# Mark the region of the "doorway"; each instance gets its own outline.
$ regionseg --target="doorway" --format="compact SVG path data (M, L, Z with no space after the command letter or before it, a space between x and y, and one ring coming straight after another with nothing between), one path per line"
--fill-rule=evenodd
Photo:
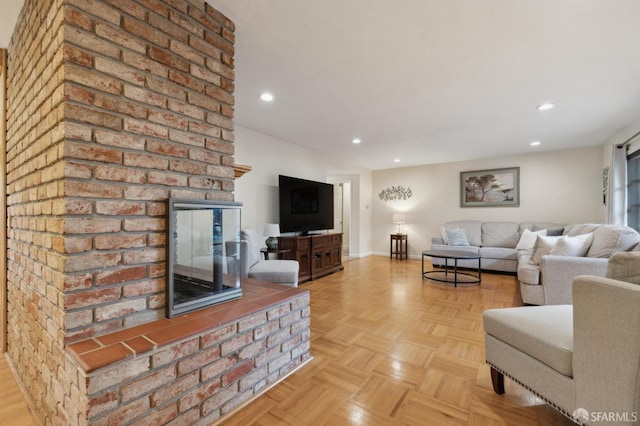
M349 257L350 253L351 217L351 186L350 182L340 182L338 183L334 183L334 231L343 234L342 242L343 241L342 251L343 257Z

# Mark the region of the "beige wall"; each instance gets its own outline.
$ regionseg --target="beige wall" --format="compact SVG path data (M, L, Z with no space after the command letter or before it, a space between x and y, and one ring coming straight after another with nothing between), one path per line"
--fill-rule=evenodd
M436 236L442 223L451 220L471 219L516 221L585 222L604 222L604 208L602 204L602 185L603 147L599 146L579 149L544 152L480 160L371 171L352 166L344 162L240 126L236 126L236 162L254 167L252 171L235 181L235 200L243 203L243 227L255 227L260 233L265 223L278 222L278 175L282 174L327 182L354 181L351 256L362 257L372 254L389 255L389 234L396 231L391 219L393 211L407 211L409 223L404 228L409 235L409 255L416 257L430 245L431 236ZM520 166L521 202L520 207L508 208L459 208L459 175L460 171L509 167ZM377 196L383 188L396 185L410 186L414 195L410 200L384 203Z
M237 163L251 166L253 170L235 181L235 200L243 203L242 221L244 227L254 228L261 234L265 223L278 223L279 210L278 201L278 174L331 183L351 182L351 200L350 255L357 257L369 255L371 251L371 171L350 165L337 157L329 157L312 150L295 145L237 125L235 131L235 159Z
M389 234L396 231L391 218L394 211L407 211L408 221L403 230L409 235L409 256L419 256L421 251L430 248L431 237L439 235L439 228L444 222L452 220L474 219L486 221L540 221L564 223L579 222L602 222L604 218L604 209L602 205L602 175L603 153L602 145L588 148L545 152L472 161L373 171L373 254L389 255ZM460 208L460 171L511 167L520 166L520 180L521 196L520 207L486 208ZM407 201L381 201L377 196L383 188L400 185L412 188L413 196Z

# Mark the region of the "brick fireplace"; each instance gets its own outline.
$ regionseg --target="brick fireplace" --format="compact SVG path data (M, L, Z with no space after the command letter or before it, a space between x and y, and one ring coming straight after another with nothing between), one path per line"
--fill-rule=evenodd
M233 93L234 89L234 24L202 0L26 0L9 47L7 80L8 346L10 358L38 416L47 424L95 424L153 416L159 424L174 420L179 424L207 422L224 414L308 360L308 292L252 283L253 293L245 301L170 320L165 318L166 198L233 201L234 177ZM175 393L159 396L162 387Z

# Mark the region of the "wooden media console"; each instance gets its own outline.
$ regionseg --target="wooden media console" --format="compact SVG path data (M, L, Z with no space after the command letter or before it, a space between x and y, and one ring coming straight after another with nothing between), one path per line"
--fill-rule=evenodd
M278 237L278 248L284 250L290 250L284 254L283 258L298 261L299 265L299 282L313 280L338 271L343 270L342 259L342 233L330 234L288 237Z

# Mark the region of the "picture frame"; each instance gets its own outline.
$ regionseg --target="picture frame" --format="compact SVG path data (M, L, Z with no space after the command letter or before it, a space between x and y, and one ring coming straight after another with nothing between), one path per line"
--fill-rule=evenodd
M520 203L520 196L519 167L512 167L508 168L491 169L460 172L460 206L464 208L469 207L519 207Z

